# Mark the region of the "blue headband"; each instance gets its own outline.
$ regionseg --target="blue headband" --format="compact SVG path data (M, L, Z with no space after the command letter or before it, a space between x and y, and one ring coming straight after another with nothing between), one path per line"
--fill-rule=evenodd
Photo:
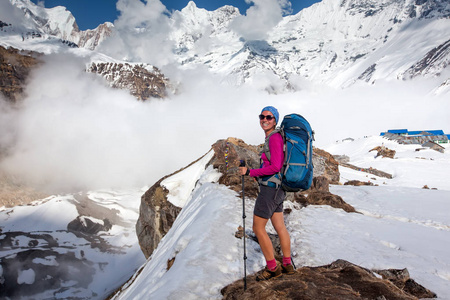
M262 109L261 114L264 111L268 111L272 113L275 118L275 122L278 123L279 118L279 114L277 109L275 107L271 106L267 106Z

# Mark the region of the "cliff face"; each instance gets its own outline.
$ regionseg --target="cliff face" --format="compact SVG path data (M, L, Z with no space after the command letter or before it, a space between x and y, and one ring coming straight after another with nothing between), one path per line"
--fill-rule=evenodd
M39 63L39 54L31 51L22 51L12 48L5 48L0 45L0 91L7 100L11 102L15 102L21 98L27 78L32 68L36 67Z
M168 79L161 73L159 69L150 65L144 64L118 63L97 63L93 62L87 70L87 72L96 73L104 77L111 87L122 89L128 89L133 96L140 100L146 100L150 98L165 98L167 91Z
M112 23L107 22L102 24L101 24L96 28L92 30L80 31L75 32L73 36L72 41L80 47L89 49L94 50L100 43L111 35L113 26Z

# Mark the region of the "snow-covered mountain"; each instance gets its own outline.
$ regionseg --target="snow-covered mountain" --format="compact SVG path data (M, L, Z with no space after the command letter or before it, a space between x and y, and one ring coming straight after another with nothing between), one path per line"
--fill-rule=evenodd
M228 26L238 17L238 12L227 6L212 12L201 11L191 3L177 15L172 17L182 19L180 28L172 35L176 42L180 62L189 65L194 64L204 64L214 71L228 76L235 75L238 83L254 80L260 72L272 73L283 82L285 88L297 89L295 77L299 76L336 86L346 87L358 81L373 83L379 80L405 79L416 76L429 77L438 76L444 73L449 63L448 41L450 5L447 1L416 1L408 0L368 1L356 0L344 1L325 0L292 16L287 16L272 29L265 40L244 40ZM199 44L209 38L209 48L203 55L199 55ZM444 74L441 83L448 78ZM433 55L435 60L426 59ZM414 68L418 63L422 68ZM425 60L427 67L423 66Z
M347 87L359 82L375 83L379 81L391 81L438 77L434 88L440 87L439 93L447 91L449 57L448 36L450 29L450 4L444 0L417 1L413 0L385 0L381 1L359 0L324 0L294 15L285 16L258 34L247 35L248 30L242 24L248 16L240 15L238 9L231 6L225 6L211 12L198 8L192 1L182 10L160 19L164 33L156 31L152 20L145 25L121 36L120 29L107 22L95 29L83 32L78 29L74 17L63 7L45 9L35 5L28 0L10 0L14 5L22 10L38 32L58 37L89 49L97 49L117 59L126 59L133 62L150 63L160 68L167 62L160 59L159 64L150 60L140 47L134 48L130 36L146 45L144 39L162 34L168 47L159 49L166 56L173 56L173 61L187 69L204 65L213 73L223 76L223 80L237 85L261 81L261 77L272 78L263 86L267 91L275 93L302 89L301 81L305 79L317 83L322 83L334 87ZM128 49L117 50L110 42L106 47L97 47L111 35L118 38L115 42L131 44ZM266 23L272 22L267 18Z
M21 10L28 21L29 21L26 27L28 31L37 34L53 36L75 44L75 45L89 49L95 49L99 43L110 35L113 24L108 22L101 24L95 29L83 31L80 30L72 13L62 6L58 6L49 9L36 5L29 0L10 0L13 5Z

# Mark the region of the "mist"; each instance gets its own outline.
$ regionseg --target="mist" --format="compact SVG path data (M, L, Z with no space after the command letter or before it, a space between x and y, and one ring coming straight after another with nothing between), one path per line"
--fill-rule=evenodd
M427 83L401 82L354 86L343 91L314 85L299 92L272 95L260 89L259 85L232 86L201 68L181 72L177 74L183 83L182 93L162 100L154 99L144 102L138 101L126 91L108 88L101 77L84 72L85 60L66 54L54 54L46 57L46 62L31 74L31 80L26 89L26 98L18 108L12 109L3 103L1 107L1 149L7 149L0 166L3 170L25 179L31 184L53 191L63 192L92 189L140 187L150 185L162 177L188 164L206 153L217 140L235 136L254 146L263 142L264 134L259 125L258 115L263 106L272 105L278 108L281 116L291 113L299 113L308 119L315 132L315 145L320 147L348 137L359 138L369 135L376 135L391 128L407 128L411 130L442 129L449 133L450 124L448 113L450 104L442 97L426 95Z

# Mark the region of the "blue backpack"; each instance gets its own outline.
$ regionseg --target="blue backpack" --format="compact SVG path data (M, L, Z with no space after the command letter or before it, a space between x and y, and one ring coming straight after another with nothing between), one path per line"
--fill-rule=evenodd
M272 186L281 186L286 192L295 192L309 189L311 185L313 177L313 162L312 164L314 132L306 119L300 115L296 114L291 114L284 117L280 128L271 133L271 135L278 132L282 135L284 143L284 149L285 159L281 174L277 174L270 176L264 176L260 181L261 184ZM263 151L270 161L270 153L268 143L270 135L266 140Z

